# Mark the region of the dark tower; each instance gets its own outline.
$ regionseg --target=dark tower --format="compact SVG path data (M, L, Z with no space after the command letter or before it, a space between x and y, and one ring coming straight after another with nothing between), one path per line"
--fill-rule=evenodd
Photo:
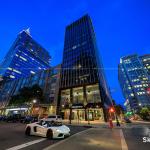
M58 108L59 112L61 111L65 119L68 119L69 113L68 109L72 108L72 119L83 119L87 120L87 118L91 120L106 120L106 115L105 111L111 104L111 97L107 86L106 79L104 73L103 66L98 56L99 56L96 44L96 40L94 31L90 17L86 15L66 27L65 38L63 57L61 76L60 89L60 98L58 104Z

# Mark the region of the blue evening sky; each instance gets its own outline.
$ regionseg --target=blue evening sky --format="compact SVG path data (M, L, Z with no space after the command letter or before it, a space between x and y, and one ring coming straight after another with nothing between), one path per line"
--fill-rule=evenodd
M123 104L124 100L119 86L118 79L117 69L120 57L136 53L140 55L147 54L150 52L150 0L0 0L0 62L8 51L10 47L15 39L18 33L23 29L30 27L32 36L38 42L49 51L52 57L52 61L51 64L54 65L61 63L63 50L64 38L65 26L69 24L83 15L87 13L91 16L95 30L96 34L98 47L101 55L109 85L110 86L113 98L119 103Z

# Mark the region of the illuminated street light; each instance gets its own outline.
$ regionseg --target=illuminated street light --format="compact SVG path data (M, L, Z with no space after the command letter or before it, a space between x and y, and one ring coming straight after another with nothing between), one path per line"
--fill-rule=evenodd
M36 103L38 101L35 99L34 98L33 103Z
M141 106L141 103L139 103L139 106Z
M147 88L147 93L150 94L150 88Z

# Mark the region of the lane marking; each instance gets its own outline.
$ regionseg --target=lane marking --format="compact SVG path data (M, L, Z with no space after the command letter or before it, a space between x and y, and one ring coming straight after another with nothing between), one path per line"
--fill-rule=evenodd
M43 141L47 139L41 138L43 139L40 139L29 142L16 146L6 149L7 150L18 150L26 147L32 145Z
M78 135L78 136L88 131L94 129L92 128L88 129L87 129L72 135L73 136L68 137L68 138L56 143L49 146L43 149L44 150L50 150L59 145L73 138Z
M121 146L122 150L128 150L128 147L126 142L124 136L122 129L120 129L120 134L121 142Z

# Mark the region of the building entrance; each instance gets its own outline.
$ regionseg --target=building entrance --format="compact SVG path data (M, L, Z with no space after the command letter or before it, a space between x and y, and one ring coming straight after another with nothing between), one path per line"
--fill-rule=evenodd
M72 120L79 121L77 122L84 121L89 121L87 120L94 121L98 120L100 121L104 121L103 115L103 111L102 108L94 109L94 108L92 109L72 109L72 113L71 117L72 115ZM63 118L66 120L69 120L70 113L70 109L66 109L62 111Z

